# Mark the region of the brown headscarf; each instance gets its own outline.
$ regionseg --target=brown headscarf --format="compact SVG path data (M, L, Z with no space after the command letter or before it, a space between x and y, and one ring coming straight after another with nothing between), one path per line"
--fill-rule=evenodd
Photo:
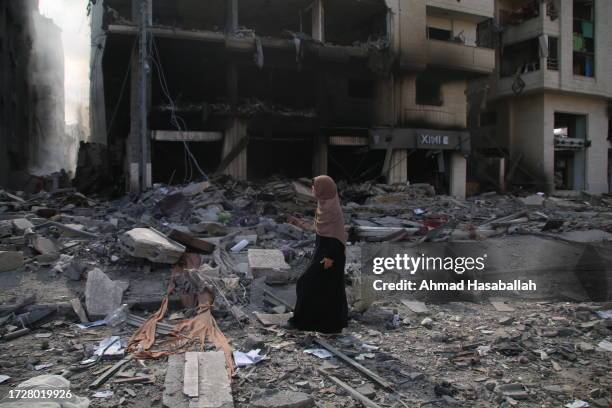
M325 175L314 177L314 195L318 202L315 219L315 229L317 234L324 237L329 237L338 239L344 245L346 245L347 235L344 226L344 220L336 185L332 178Z

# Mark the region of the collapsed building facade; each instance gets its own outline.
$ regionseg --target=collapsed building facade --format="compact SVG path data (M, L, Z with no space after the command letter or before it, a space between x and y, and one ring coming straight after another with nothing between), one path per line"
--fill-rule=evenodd
M429 182L439 190L463 198L466 184L466 159L472 147L467 127L467 81L489 76L495 68L495 50L482 46L478 27L494 17L493 2L476 0L343 1L225 1L193 2L106 0L94 6L92 36L102 58L92 58L92 72L100 72L91 88L97 90L92 98L94 139L108 146L111 173L122 176L129 190L138 190L157 182L177 182L202 173L226 173L238 179L266 177L275 173L296 177L327 173L339 179L353 181L384 176L388 182ZM141 32L146 32L146 64L142 62Z
M567 190L601 193L610 192L610 144L612 108L612 54L612 34L609 22L612 17L612 5L609 1L593 0L516 1L500 0L495 3L498 38L497 73L474 91L474 114L471 119L477 124L473 130L476 150L499 157L503 176L515 182L548 192Z
M35 176L43 176L63 169L71 170L70 163L76 155L76 140L67 134L65 122L64 59L60 28L50 19L40 14L37 1L0 1L0 186L21 189L39 187Z

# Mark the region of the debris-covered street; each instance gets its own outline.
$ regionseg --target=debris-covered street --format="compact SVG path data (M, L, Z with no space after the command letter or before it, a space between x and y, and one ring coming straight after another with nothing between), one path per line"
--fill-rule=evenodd
M595 303L584 289L561 282L532 295L479 293L443 300L408 294L381 296L368 287L368 278L361 274L360 248L370 242L430 243L456 241L476 241L504 247L511 253L544 241L562 244L581 242L598 249L606 268L612 224L612 201L606 197L484 194L461 200L439 195L428 185L394 186L372 184L338 185L350 234L346 275L348 297L351 307L349 327L340 335L326 336L284 329L295 300L295 280L304 268L313 246L312 218L315 205L307 180L274 180L264 183L238 182L224 176L213 181L179 186L158 185L141 195L128 195L115 200L83 195L71 189L29 194L1 191L0 314L0 391L4 394L19 383L42 374L57 374L69 379L74 395L91 399L91 407L221 406L294 408L351 406L384 407L456 406L607 407L611 405L612 305L604 299ZM608 268L597 285L610 285ZM226 373L236 367L230 382ZM200 371L193 379L185 374Z

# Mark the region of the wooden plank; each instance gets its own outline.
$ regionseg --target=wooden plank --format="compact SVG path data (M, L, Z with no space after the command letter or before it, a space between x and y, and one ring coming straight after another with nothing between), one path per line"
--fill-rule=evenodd
M325 371L326 370L319 369L318 371L324 375L325 375L333 382L337 385L344 389L350 396L359 401L366 407L371 408L381 408L379 405L362 394L357 391L349 385L341 380Z
M77 315L82 323L88 323L89 321L85 311L82 306L81 301L77 298L70 300L70 302L74 311Z
M345 362L358 371L359 371L384 388L391 390L394 390L394 385L388 381L378 375L349 357L334 347L329 343L325 340L321 338L316 338L314 341L321 346L326 349L337 357Z
M184 369L183 392L185 395L191 398L197 398L199 395L199 361L197 352L186 352L184 357L185 359Z
M89 387L93 389L97 388L104 383L109 379L127 363L132 359L132 355L126 357L120 361L115 364L107 370L95 380L91 383Z

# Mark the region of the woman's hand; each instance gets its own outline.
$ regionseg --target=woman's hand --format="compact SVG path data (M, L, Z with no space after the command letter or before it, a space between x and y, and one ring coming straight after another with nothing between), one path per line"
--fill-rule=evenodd
M332 259L325 257L324 257L321 262L323 264L323 268L326 269L328 269L332 267L334 262Z

